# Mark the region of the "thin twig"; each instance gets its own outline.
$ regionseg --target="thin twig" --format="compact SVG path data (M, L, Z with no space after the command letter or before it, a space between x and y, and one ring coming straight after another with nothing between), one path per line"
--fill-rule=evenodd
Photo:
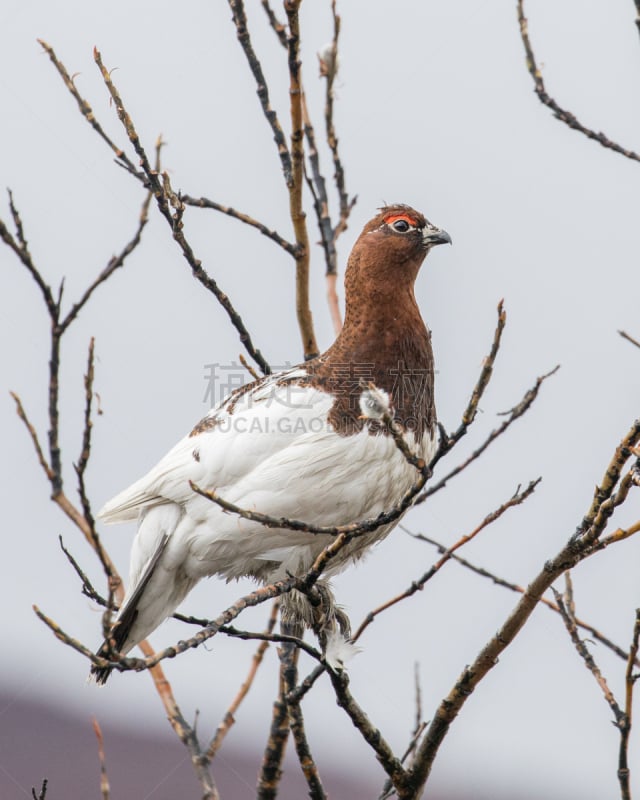
M628 755L629 741L633 716L633 697L635 682L640 678L640 673L634 673L634 668L637 664L637 659L640 640L640 609L636 609L635 620L629 654L625 672L625 699L624 718L625 724L620 729L620 740L618 770L618 778L620 783L623 800L631 800L629 759Z
M266 745L258 777L257 790L257 800L275 800L278 794L279 786L282 775L282 765L290 732L288 704L285 698L286 688L284 671L285 665L281 654L280 666L278 677L278 692L273 707L268 739Z
M625 331L623 330L618 330L619 335L640 349L640 342ZM637 1L640 2L640 0Z
M227 296L219 287L217 283L204 269L201 262L195 255L183 232L182 219L184 204L177 195L172 192L168 178L165 172L162 183L159 178L158 170L152 167L132 120L117 89L112 81L110 72L104 66L100 52L94 48L94 58L113 101L117 114L138 157L149 186L156 200L158 208L172 229L172 233L191 269L194 276L208 291L212 292L227 314L245 348L264 374L270 373L270 367L258 349L254 347L251 337L242 319ZM172 206L176 206L176 212L172 214Z
M380 732L371 722L353 697L349 689L349 679L346 673L342 672L337 673L332 670L327 671L334 689L338 705L343 708L363 737L375 752L379 762L391 780L396 790L408 786L407 777L407 772L402 765L401 761L395 756L391 748Z
M110 796L110 785L106 768L106 762L104 748L104 742L102 732L99 724L97 718L93 717L93 728L96 736L98 747L98 753L100 764L100 787L102 798L102 800L109 800Z
M375 619L381 613L419 591L423 590L427 582L451 559L455 552L477 536L482 531L498 519L509 509L522 503L531 496L542 479L540 478L530 482L524 491L517 490L512 497L484 518L471 532L460 537L451 548L445 551L439 560L417 580L412 582L406 590L382 604L377 608L368 613L352 638L353 642L357 641L364 631Z
M542 74L538 66L528 33L528 21L524 12L524 0L517 0L517 11L521 37L525 51L527 68L533 80L535 92L542 104L548 107L553 113L555 117L570 128L579 132L591 139L596 141L604 147L612 150L634 161L640 161L640 154L625 148L610 139L602 132L597 132L585 126L570 112L561 106L547 93Z
M285 48L287 47L287 34L285 25L279 21L270 5L269 0L261 0L262 4L267 16L269 23L279 40L281 45Z
M248 693L251 687L269 644L269 640L264 639L259 645L253 656L249 672L219 725L205 753L206 758L210 761L214 758L227 734L235 722L235 714ZM279 607L279 603L277 600L273 602L265 634L271 634L276 624Z
M591 672L614 716L614 724L620 732L619 756L617 773L621 792L621 800L631 800L629 780L630 774L627 755L629 735L631 727L631 720L626 711L621 708L596 662L584 641L580 639L571 607L565 603L562 597L556 590L552 588L561 615L571 639L577 651L587 668ZM632 664L631 655L633 648L632 642L628 664L627 675ZM637 635L634 627L634 636L637 650ZM630 686L627 682L627 691Z
M287 146L286 139L276 112L271 106L268 85L263 72L262 67L253 47L247 24L243 0L228 0L232 14L238 40L242 48L256 83L256 89L264 115L270 126L277 148L286 185L291 186L293 182L291 155Z
M204 197L194 197L188 194L181 194L181 199L183 203L190 206L215 210L241 222L255 228L266 237L272 240L288 253L294 257L296 250L295 245L288 241L277 232L256 219L229 206L226 206Z
M340 526L328 526L316 525L305 521L280 517L275 517L240 507L221 497L214 491L207 491L190 482L192 490L228 511L248 520L256 522L270 528L282 528L304 532L316 535L326 535L334 537L347 536L349 540L375 530L400 518L412 504L415 497L421 490L429 475L425 474L419 476L411 489L407 491L400 501L387 511L380 513L376 518L370 518Z
M541 386L544 381L558 371L559 364L554 369L537 378L533 387L528 390L518 404L505 414L509 414L504 422L497 428L491 431L482 444L471 453L463 462L448 472L443 478L428 486L416 500L416 505L420 504L428 497L445 487L450 480L462 472L472 463L480 457L490 445L506 432L511 425L528 411L537 397Z
M309 280L310 248L303 202L304 174L303 98L299 52L300 37L299 24L299 9L301 0L285 0L284 6L289 25L288 50L290 111L291 125L291 162L292 166L291 181L288 185L290 214L296 238L296 310L299 329L301 334L305 361L317 356L319 352L315 337L312 315L309 303Z
M431 470L445 454L452 449L467 432L469 427L475 419L479 403L491 378L495 361L500 347L501 339L506 322L506 313L502 299L497 306L498 318L490 351L483 361L482 369L467 405L462 415L461 423L452 434L448 434L441 429L441 436L438 449L430 464Z
M544 593L560 575L594 553L593 545L602 534L605 525L613 509L605 511L604 506L611 501L611 495L623 465L632 455L640 440L640 420L636 420L617 448L600 487L596 491L596 501L585 517L579 529L579 537L574 535L553 559L547 561L499 630L485 645L474 661L464 669L450 692L441 702L417 750L414 762L410 770L410 783L415 794L398 792L399 797L405 800L420 793L429 775L438 750L452 723L477 685L496 664L500 655L513 641L525 624Z
M68 72L65 66L60 62L51 46L39 38L38 43L42 46L60 75L68 90L76 101L81 113L94 130L103 140L115 154L117 159L126 169L139 178L143 177L126 154L123 149L117 146L105 132L96 119L90 104L79 94L73 78Z
M32 800L45 800L47 792L47 787L48 783L47 779L43 779L41 787L39 794L36 795L36 790L32 786L31 792Z
M526 593L526 587L505 579L485 568L475 564L457 554L452 554L451 559L461 566L482 577L490 580L495 584L511 591L521 594ZM608 638L600 631L588 622L576 617L575 621L577 626L587 632L591 638L595 639L605 646L622 659L626 661L629 656L628 652ZM422 533L413 533L403 525L399 526L414 539L425 542L435 547L440 553L445 554L449 550L444 544ZM539 601L553 612L559 613L559 608L553 601L543 596ZM636 661L636 665L640 668L640 661Z
M289 693L296 686L298 673L297 667L299 650L288 643L282 646L279 652L281 664L281 692L282 700L286 702L290 728L299 763L307 783L309 797L313 800L326 800L326 795L314 760L311 752L306 734L301 706L299 701L293 701L289 699ZM289 623L283 620L282 625L283 634L296 632L296 626L289 627Z
M148 211L152 195L149 191L143 201L135 233L119 253L111 258L105 267L87 288L80 299L74 303L65 317L60 323L60 330L62 334L75 319L98 287L108 280L117 269L123 266L127 258L140 244L143 231L148 221Z
M332 154L334 169L334 180L338 194L340 214L338 222L334 230L334 243L347 228L348 218L357 200L357 196L350 198L346 189L345 170L339 152L338 141L334 120L334 102L335 98L334 87L339 67L339 38L341 26L341 20L336 8L336 0L332 0L331 7L334 26L333 36L329 50L324 52L320 58L320 71L322 76L326 78L325 109L325 128L327 142Z
M585 666L590 670L601 690L606 701L614 714L616 727L620 727L624 713L617 702L602 673L584 642L578 635L577 628L569 608L565 603L561 594L551 587L561 615L574 646L584 662Z
M112 661L97 655L90 649L64 631L57 623L42 612L37 606L33 607L35 613L50 629L59 640L81 653L96 667L116 669L120 671L141 671L151 669L166 659L173 658L185 651L197 648L218 634L223 626L228 624L248 607L253 607L273 598L278 597L294 588L304 591L317 580L317 576L312 576L311 571L302 579L293 577L258 589L242 597L222 612L204 628L191 637L155 653L151 652L144 658L120 657ZM119 654L111 653L114 659ZM320 562L320 556L315 562Z

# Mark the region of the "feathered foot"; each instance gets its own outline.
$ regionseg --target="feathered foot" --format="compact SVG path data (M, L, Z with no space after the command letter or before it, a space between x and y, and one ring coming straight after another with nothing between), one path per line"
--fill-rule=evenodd
M302 637L305 627L313 630L317 637L327 664L335 671L343 669L347 661L361 650L350 642L351 628L349 618L343 609L336 605L334 596L327 583L320 581L315 586L319 596L319 603L315 604L307 596L295 590L284 596L281 610L282 618L288 632L300 638Z

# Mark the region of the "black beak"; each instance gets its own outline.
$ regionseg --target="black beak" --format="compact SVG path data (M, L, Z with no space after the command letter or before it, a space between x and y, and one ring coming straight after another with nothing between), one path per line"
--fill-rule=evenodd
M452 245L452 240L448 232L442 229L434 228L425 228L423 231L423 239L425 244L430 246L447 243Z

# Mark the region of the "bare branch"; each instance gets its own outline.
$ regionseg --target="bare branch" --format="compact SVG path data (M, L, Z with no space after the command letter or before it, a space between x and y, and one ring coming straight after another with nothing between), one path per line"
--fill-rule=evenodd
M498 319L491 348L488 356L484 359L483 366L466 408L463 413L461 422L456 431L449 435L441 428L441 437L439 447L430 465L431 470L445 454L450 451L467 432L469 427L475 419L479 403L490 381L493 372L493 368L500 346L502 334L506 323L506 314L502 299L497 306Z
M0 238L17 256L33 278L39 288L51 318L56 318L58 308L51 289L35 266L24 233L22 221L14 201L12 192L8 189L9 204L16 232L15 240L9 231L4 222L0 219Z
M257 791L257 800L276 800L282 772L282 764L290 730L288 715L288 707L283 695L282 669L279 676L279 686L278 695L274 703L269 734L258 778Z
M121 97L112 80L109 72L104 66L100 53L95 48L94 59L100 70L106 86L113 100L118 116L126 131L130 141L139 157L142 168L160 211L172 229L173 237L180 247L196 278L208 291L212 292L227 313L228 317L238 333L241 341L249 354L259 366L264 374L270 373L270 367L258 349L254 347L251 337L238 313L233 306L227 295L221 291L217 283L204 269L200 260L196 258L190 245L184 236L181 219L184 208L182 201L172 192L166 173L164 183L159 180L158 170L152 168L145 150L141 143L133 122L125 107ZM171 204L176 205L176 215L172 213Z
M522 503L533 493L540 482L541 478L530 482L524 491L517 490L511 498L502 504L495 510L486 516L480 524L469 533L460 537L452 547L446 550L438 561L416 581L412 582L406 590L367 614L352 639L353 642L357 641L366 628L370 625L379 614L405 599L422 590L427 582L450 560L455 552L477 536L480 532L497 520L509 509Z
M243 0L229 0L229 5L231 9L237 36L255 80L257 88L257 92L264 115L270 126L280 159L286 185L290 188L293 184L293 172L291 155L287 146L285 136L275 111L271 106L267 81L264 76L261 64L253 48L247 24Z
M482 577L489 579L495 584L520 594L526 593L526 587L502 578L486 568L478 566L455 553L450 556L456 563ZM591 624L575 616L575 622L578 627L586 631L590 637L595 639L612 651L619 657L626 661L629 656L628 652L612 641ZM422 533L417 534L410 531L403 525L399 526L413 538L430 544L443 554L447 553L448 549L445 545ZM540 603L558 614L560 609L553 601L541 596ZM640 661L636 661L636 665L640 667Z
M640 349L640 341L634 338L625 331L623 330L618 330L619 335ZM640 2L640 0L637 1Z
M481 680L496 664L500 655L511 643L523 627L544 593L558 577L581 561L593 554L593 545L601 536L607 521L615 507L612 494L623 465L631 456L640 439L640 420L636 420L616 450L600 487L597 487L595 501L577 532L553 559L546 562L503 625L483 648L472 664L465 668L447 697L441 703L417 751L414 763L410 770L410 776L413 788L421 791L427 779L437 752L453 721L457 716L467 699Z
M329 669L327 672L334 688L338 705L343 708L363 737L375 752L378 760L389 777L397 791L408 785L407 778L407 772L403 767L400 761L393 753L391 748L382 735L379 729L374 726L352 696L349 687L349 679L345 672L337 673Z
M630 774L627 757L628 743L631 724L631 720L617 702L593 656L587 647L584 641L580 639L571 608L567 606L559 593L552 588L557 604L570 637L578 653L586 666L592 674L602 692L605 700L611 709L615 720L614 724L620 732L620 738L618 772L622 800L631 800L629 780ZM637 640L634 628L634 636L637 650ZM629 652L633 652L633 642ZM628 663L632 664L631 657Z
M298 14L301 0L285 0L284 5L289 27L288 48L288 59L290 83L291 149L292 172L289 193L290 214L296 238L296 312L303 345L304 359L309 360L317 356L319 352L315 337L312 316L309 304L309 275L310 253L308 233L303 203L304 169L303 110L303 91L300 72L299 47L300 38Z
M299 762L308 786L309 796L313 800L326 800L326 795L314 760L311 753L306 734L303 716L299 701L290 701L289 696L290 691L296 687L298 674L297 666L299 650L287 642L280 648L281 672L281 698L286 702L290 728ZM283 633L296 632L297 625L291 626L283 619L282 626Z
M412 504L415 497L421 490L429 476L428 467L422 473L414 485L397 504L387 511L380 514L376 517L340 526L325 526L315 525L304 521L279 517L279 518L242 508L222 498L214 491L207 491L190 482L192 490L220 506L227 511L234 513L246 519L260 523L266 527L275 528L282 528L320 535L326 535L337 537L331 546L325 549L325 553L331 550L331 556L335 554L333 548L340 539L341 546L351 539L377 529L400 518Z
M42 783L40 791L38 795L36 795L36 790L32 787L31 791L32 799L35 800L45 800L47 792L47 788L48 782L45 778Z
M524 0L518 0L517 7L521 38L525 49L527 68L533 80L535 92L542 104L548 107L553 113L556 118L572 129L577 131L589 138L596 141L604 147L620 154L631 160L640 161L640 154L625 148L608 138L604 133L595 131L585 126L570 112L559 105L553 98L548 95L541 72L538 66L528 33L528 21L524 12Z
M497 439L508 430L511 424L527 412L537 397L542 383L549 377L555 374L559 368L559 365L547 373L537 378L533 387L527 391L520 402L509 411L505 412L509 417L497 428L492 431L481 445L473 451L469 457L459 465L448 472L444 477L434 484L428 486L416 500L416 505L420 504L427 498L446 486L448 481L459 474L482 455L485 450Z
M634 673L633 669L637 662L640 639L640 609L636 609L635 616L635 621L625 674L625 698L624 719L626 724L620 728L620 740L618 770L618 777L621 788L623 800L631 800L630 783L630 775L628 753L630 732L631 732L633 709L633 694L636 680L640 677L640 673Z
M235 722L235 715L242 702L250 690L265 653L269 645L269 639L261 642L253 656L249 672L219 725L206 751L206 757L209 761L214 758L231 727ZM276 599L272 605L271 611L265 633L270 635L273 631L277 620L279 608L279 603Z
M100 763L100 787L102 798L102 800L109 800L110 796L110 787L106 767L106 762L104 748L104 742L102 732L99 724L97 718L93 717L93 727L96 737L98 745L98 752Z
M190 206L215 210L254 228L277 244L292 256L295 256L296 250L296 246L282 237L277 231L269 228L259 221L252 217L229 206L226 206L204 197L195 198L188 194L181 194L180 196L183 203Z
M287 34L285 25L279 21L270 5L269 0L261 0L264 9L270 24L281 44L285 48L287 48Z
M51 46L42 40L37 40L47 54L62 78L65 85L78 104L79 109L82 115L96 132L115 154L118 162L139 179L143 179L143 175L138 171L133 163L127 156L123 150L115 144L105 132L96 119L89 103L79 94L72 76L70 76L64 65L60 62Z
M16 405L16 412L24 424L28 432L34 446L38 460L49 481L53 481L53 472L44 455L36 430L28 418L25 411L20 398L17 394L11 391L10 394Z
M334 25L333 37L329 48L319 55L320 73L326 80L325 109L325 123L326 139L332 154L334 169L334 179L339 199L340 217L334 231L334 242L346 230L349 216L357 200L357 196L349 198L346 188L344 167L339 153L338 142L334 120L334 85L338 72L338 49L341 21L336 9L336 0L332 0L331 6Z
M60 324L61 335L75 319L97 288L109 279L116 270L124 265L127 258L140 244L143 231L148 221L148 211L152 194L148 192L142 206L136 231L131 239L118 254L113 256L105 267L83 294L79 301L74 304Z

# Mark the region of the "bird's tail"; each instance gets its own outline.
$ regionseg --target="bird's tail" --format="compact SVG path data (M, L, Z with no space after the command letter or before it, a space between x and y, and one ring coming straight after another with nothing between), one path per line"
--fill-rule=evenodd
M156 549L131 595L125 602L111 631L108 639L103 642L95 655L105 658L110 658L113 651L121 652L130 636L133 626L136 621L139 612L138 607L140 600L152 577L169 541L168 533L163 533ZM98 667L94 665L91 669L91 675L99 685L105 685L114 667Z

